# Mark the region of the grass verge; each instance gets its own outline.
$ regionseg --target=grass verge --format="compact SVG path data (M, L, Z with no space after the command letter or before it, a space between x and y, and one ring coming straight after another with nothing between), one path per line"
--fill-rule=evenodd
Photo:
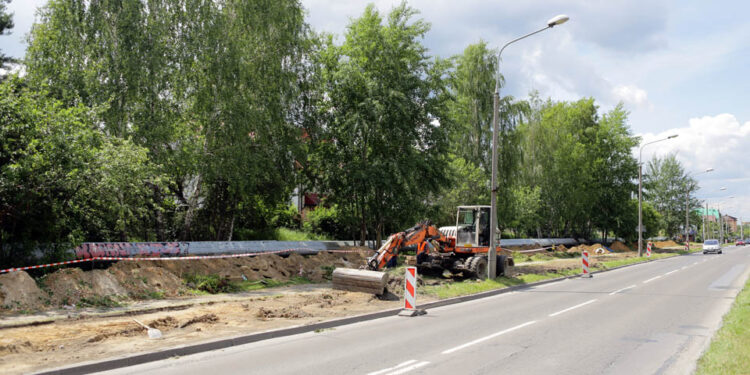
M708 350L702 355L698 362L696 374L745 374L750 372L750 280L748 280L743 289L738 295L731 309L724 317L722 327L715 335Z

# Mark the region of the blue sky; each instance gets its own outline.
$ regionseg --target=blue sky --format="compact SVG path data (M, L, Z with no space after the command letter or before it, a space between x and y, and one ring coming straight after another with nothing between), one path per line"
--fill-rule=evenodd
M482 39L496 47L514 38L544 26L547 20L557 14L567 14L572 19L567 23L513 45L504 51L501 69L507 84L502 93L524 98L532 90L556 100L574 100L584 97L594 97L603 110L608 110L621 101L630 112L630 128L647 142L671 134L681 134L678 138L649 146L644 149L644 161L656 154L674 152L687 169L695 172L713 167L716 171L698 176L701 188L695 195L708 200L711 206L723 201L722 210L750 222L750 107L750 73L750 23L743 18L750 13L750 1L605 0L559 0L487 1L411 0L408 4L422 12L419 16L433 25L424 42L434 56L446 57L463 52L463 48ZM308 11L308 21L314 29L342 35L350 19L360 15L367 4L373 2L384 14L401 0L350 1L340 0L301 0ZM33 22L35 8L45 4L47 0L13 0L8 8L15 13L13 35L0 37L0 50L12 56L22 57L26 48L23 38Z

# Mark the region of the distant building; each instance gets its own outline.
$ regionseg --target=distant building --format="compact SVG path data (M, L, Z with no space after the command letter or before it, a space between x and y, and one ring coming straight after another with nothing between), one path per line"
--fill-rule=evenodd
M729 215L723 215L723 218L726 224L729 229L729 232L737 232L738 227L737 218L734 217Z
M711 222L718 222L719 216L719 211L716 209L710 209L700 208L695 210L698 214L702 216L706 221Z

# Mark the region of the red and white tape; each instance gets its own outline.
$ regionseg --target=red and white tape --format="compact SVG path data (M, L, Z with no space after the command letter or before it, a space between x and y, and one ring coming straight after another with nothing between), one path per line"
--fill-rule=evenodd
M405 286L405 291L404 308L408 310L416 310L416 299L417 277L416 278L417 271L416 267L406 267Z
M582 251L582 277L587 278L591 277L591 274L589 270L589 255L588 251Z
M277 251L231 254L204 256L167 257L147 257L143 258L115 257L107 257L103 256L90 258L51 263L22 267L4 269L0 269L0 274L18 271L35 269L65 265L85 262L100 261L163 261L186 260L216 259L227 258L235 258L286 253L301 250L309 251L311 249L286 249ZM364 250L321 250L333 253L351 253L363 251Z
M652 251L652 243L650 242L648 242L647 245L646 257L651 257Z

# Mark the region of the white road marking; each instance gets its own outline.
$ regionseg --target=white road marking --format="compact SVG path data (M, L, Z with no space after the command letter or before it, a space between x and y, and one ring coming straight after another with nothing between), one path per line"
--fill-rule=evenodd
M688 268L688 266L684 266L680 269L683 270L685 269Z
M404 368L402 368L396 371L385 374L388 375L396 375L403 374L410 371L426 365L431 363L427 361L423 361Z
M374 372L369 373L366 375L380 375L386 373L390 371L396 370L402 367L410 365L417 362L417 360L410 360L405 362L404 362L394 367L388 368Z
M592 303L596 301L598 299L593 299L577 305L576 305L560 311L550 314L549 313L549 317L553 317L555 316L569 311L586 305Z
M513 331L536 323L536 321L530 321L525 323L524 323L508 329L495 333L491 335L480 338L462 345L444 351L440 354L450 354L457 351L465 348L479 343L496 337Z
M644 284L660 278L663 276L661 275L654 277L650 279L643 281Z
M663 275L664 276L665 276L669 275L678 271L679 270L675 270L668 272Z
M635 286L637 285L633 285L626 287L612 292L608 295L613 295L629 289L637 287Z

